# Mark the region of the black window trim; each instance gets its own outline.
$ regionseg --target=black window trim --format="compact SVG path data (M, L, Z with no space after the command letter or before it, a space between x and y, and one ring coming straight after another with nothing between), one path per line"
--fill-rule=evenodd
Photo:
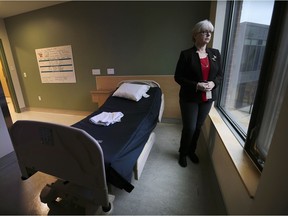
M254 105L252 110L251 117L248 129L246 142L244 148L248 154L260 170L261 170L262 172L265 160L258 151L254 147L257 136L258 137L267 101L268 92L270 83L273 75L272 68L274 64L275 54L275 47L277 47L279 41L277 40L280 34L282 29L283 23L282 17L284 17L285 11L285 6L287 6L287 2L275 1L274 6L273 12L268 34L266 47L265 51L262 65L255 98Z

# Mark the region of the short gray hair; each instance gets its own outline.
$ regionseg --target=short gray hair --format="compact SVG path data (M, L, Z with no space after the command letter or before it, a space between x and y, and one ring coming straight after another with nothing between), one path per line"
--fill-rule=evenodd
M201 21L196 24L195 25L192 30L192 39L195 44L195 38L196 34L197 34L203 31L209 31L213 32L214 31L214 27L212 23L208 20L206 20L208 19Z

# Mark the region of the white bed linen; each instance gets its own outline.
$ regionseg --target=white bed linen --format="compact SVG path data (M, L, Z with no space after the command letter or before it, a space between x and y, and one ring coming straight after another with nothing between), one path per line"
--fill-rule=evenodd
M117 122L121 122L121 118L125 115L121 112L103 112L90 118L90 122L97 125L110 126L108 125L113 124Z

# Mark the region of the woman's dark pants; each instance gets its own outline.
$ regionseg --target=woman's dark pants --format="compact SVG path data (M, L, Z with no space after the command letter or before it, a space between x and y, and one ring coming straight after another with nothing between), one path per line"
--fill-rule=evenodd
M183 125L179 152L181 156L186 156L195 153L196 148L197 146L197 142L200 134L201 128L211 108L213 101L203 102L199 103L191 102L184 102L180 101L180 106L182 118L182 123Z

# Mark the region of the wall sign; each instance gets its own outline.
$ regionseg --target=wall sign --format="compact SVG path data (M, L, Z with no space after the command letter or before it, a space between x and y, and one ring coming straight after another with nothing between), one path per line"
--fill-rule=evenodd
M52 47L47 48L35 49L41 79L42 83L76 83L76 78L74 68L73 58L71 45L62 46Z

